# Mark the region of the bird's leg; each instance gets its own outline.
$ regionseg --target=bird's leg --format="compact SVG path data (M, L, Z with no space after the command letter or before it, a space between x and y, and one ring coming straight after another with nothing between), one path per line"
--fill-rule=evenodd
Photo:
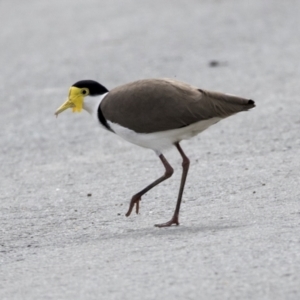
M135 205L136 205L136 212L138 215L139 209L139 201L141 201L141 199L142 195L143 195L151 189L163 181L171 177L174 171L173 169L166 159L163 155L164 154L160 154L159 157L163 164L165 168L165 174L159 178L142 190L133 196L131 200L129 208L126 214L127 218L130 215Z
M171 220L165 223L154 225L157 227L166 227L170 226L174 224L179 225L179 214L182 197L183 192L188 172L189 168L190 162L189 158L186 156L179 144L180 143L176 143L175 145L183 159L182 164L183 169L182 174L181 182L179 192L176 206L173 217L172 216Z

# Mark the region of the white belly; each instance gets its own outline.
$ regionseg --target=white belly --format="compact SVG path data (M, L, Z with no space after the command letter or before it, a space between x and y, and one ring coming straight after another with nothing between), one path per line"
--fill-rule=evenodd
M170 147L175 143L185 139L188 139L198 134L206 129L212 125L220 121L223 118L214 118L207 120L198 122L183 128L157 132L155 133L137 133L130 129L124 127L118 124L108 121L109 126L113 129L115 133L127 141L145 148L151 149L158 153Z

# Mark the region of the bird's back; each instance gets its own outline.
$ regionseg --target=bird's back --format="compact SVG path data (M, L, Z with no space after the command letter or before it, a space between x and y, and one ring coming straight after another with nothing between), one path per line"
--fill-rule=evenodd
M203 120L207 120L215 117L224 118L236 113L247 110L255 106L254 101L234 96L202 90L185 83L170 79L147 79L129 83L113 89L106 96L101 103L101 109L105 118L112 122L140 133L148 133L169 130L184 127Z

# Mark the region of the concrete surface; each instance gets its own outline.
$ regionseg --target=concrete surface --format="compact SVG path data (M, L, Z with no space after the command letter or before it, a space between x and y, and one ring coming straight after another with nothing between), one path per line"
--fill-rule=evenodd
M300 2L275 0L232 1L204 0L99 1L93 0L16 1L2 0L0 4L1 45L0 50L1 125L0 156L1 167L0 236L0 299L296 299L300 299L300 205L299 201L300 137L300 67ZM96 127L87 113L75 114L67 112L55 119L54 110L65 100L70 85L80 79L96 79L109 88L137 79L150 77L167 77L176 78L204 88L245 96L256 100L258 108L248 113L242 113L221 122L197 137L181 144L192 161L184 196L180 226L166 229L155 229L152 224L169 220L175 205L181 170L179 156L174 149L165 154L176 170L175 176L143 197L140 215L124 216L131 196L161 174L163 169L153 152L127 143ZM217 66L209 66L215 59Z

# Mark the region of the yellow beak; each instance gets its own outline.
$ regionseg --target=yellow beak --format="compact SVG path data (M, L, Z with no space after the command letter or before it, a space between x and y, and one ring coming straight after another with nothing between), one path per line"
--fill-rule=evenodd
M69 96L67 100L56 110L55 114L56 116L65 110L69 108L73 108L73 112L80 112L82 109L83 105L83 101L84 97L80 88L75 87L71 87L69 92Z

